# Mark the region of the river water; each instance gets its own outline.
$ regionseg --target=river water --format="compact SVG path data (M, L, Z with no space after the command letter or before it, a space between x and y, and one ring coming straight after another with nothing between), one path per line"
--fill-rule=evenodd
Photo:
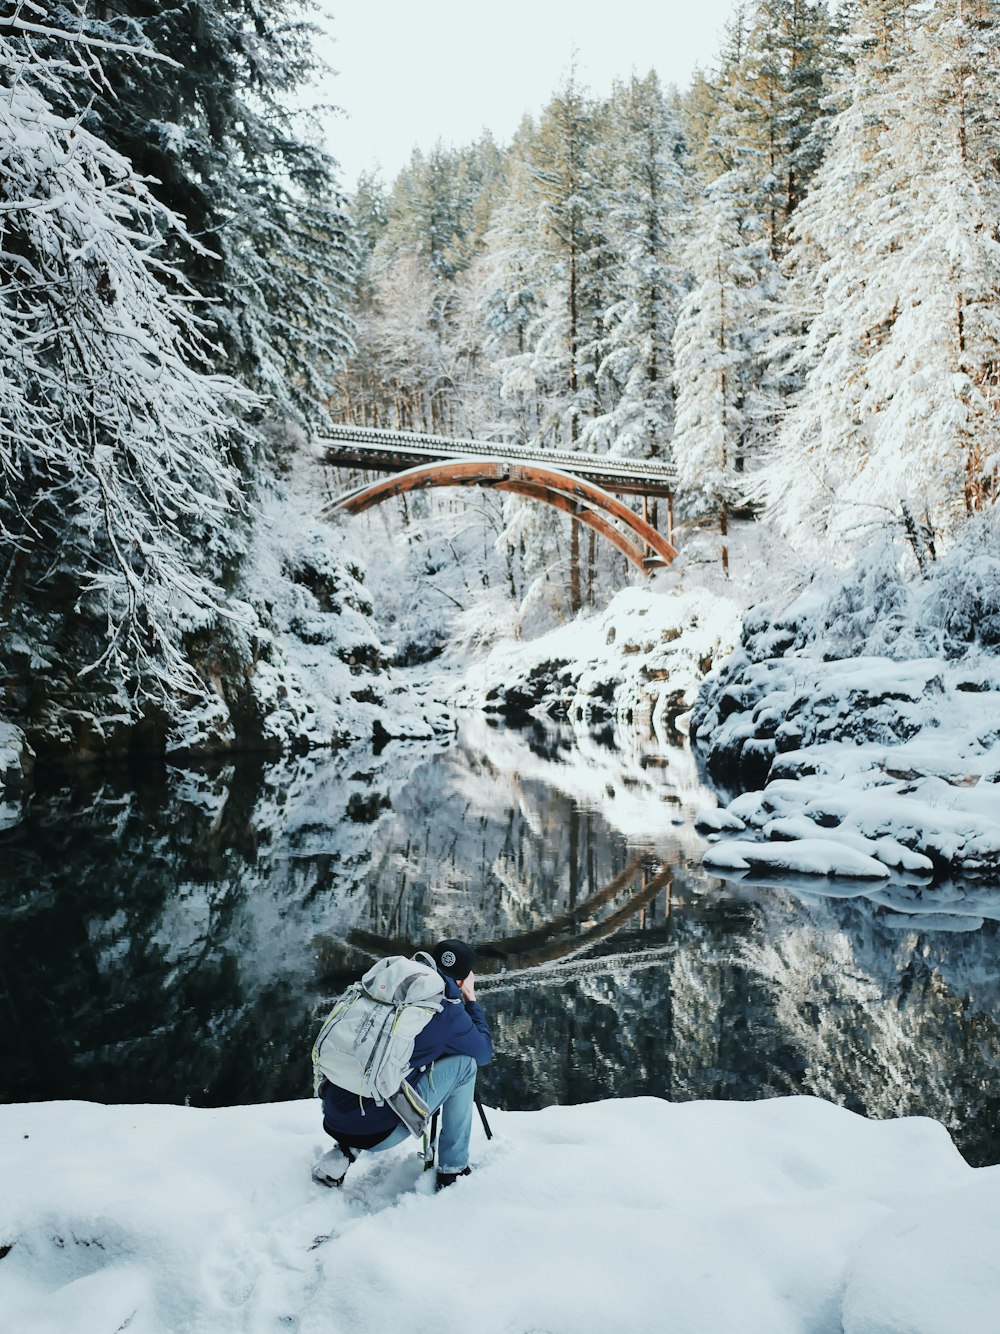
M410 744L261 766L248 762L195 771L156 765L117 774L43 778L22 821L0 835L0 1098L11 1102L60 1098L215 1105L302 1097L309 1093L311 1039L333 996L376 957L458 934L478 944L481 998L493 1025L498 1059L480 1077L485 1101L516 1110L627 1094L727 1100L811 1092L875 1117L925 1113L945 1123L973 1165L1000 1162L1000 966L996 957L1000 888L978 887L978 916L969 915L960 891L899 890L896 903L828 896L807 885L758 886L723 882L702 870L693 819L706 794L689 751L579 737L546 728L512 731L471 717L454 743Z

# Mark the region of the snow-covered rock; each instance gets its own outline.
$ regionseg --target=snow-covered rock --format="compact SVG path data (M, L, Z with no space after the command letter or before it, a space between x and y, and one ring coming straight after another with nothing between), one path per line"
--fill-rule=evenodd
M739 1331L743 1334L792 1334L833 1329L862 1334L994 1334L1000 1301L1000 1167L970 1169L939 1124L923 1118L873 1122L818 1099L797 1097L749 1103L623 1100L525 1113L488 1112L496 1135L489 1144L474 1131L472 1176L437 1196L411 1146L359 1159L341 1191L322 1189L310 1180L310 1167L327 1146L315 1101L207 1110L170 1106L105 1106L68 1102L0 1106L0 1325L19 1334L97 1334L124 1328L139 1334L224 1334L289 1328L304 1334L370 1334L397 1326L421 1334L459 1334L474 1325L479 1334L580 1334Z
M878 861L836 840L813 837L801 837L790 841L763 844L742 840L731 840L710 849L704 856L704 865L712 869L746 870L757 867L824 876L839 876L862 880L877 880L889 877L889 869Z
M649 726L663 736L692 705L699 685L712 664L730 649L739 626L740 606L733 599L702 587L686 589L679 584L664 583L621 590L601 613L576 619L529 642L499 645L467 672L453 696L453 703L517 718L539 713L564 718L584 727L610 722Z
M1000 562L978 554L971 594L980 611L963 610L955 566L962 567L963 549L959 547L932 578L915 586L904 581L881 559L872 556L839 590L804 593L786 609L763 605L744 617L741 645L705 683L691 717L691 732L713 778L731 789L751 789L728 805L728 813L772 842L834 838L848 854L872 857L885 866L924 875L949 869L968 875L995 874L1000 867L1000 666L989 596L1000 596ZM724 853L714 848L714 865L721 865ZM778 853L760 853L775 866Z
M0 829L17 821L20 815L20 796L30 775L34 761L34 755L22 730L0 719Z

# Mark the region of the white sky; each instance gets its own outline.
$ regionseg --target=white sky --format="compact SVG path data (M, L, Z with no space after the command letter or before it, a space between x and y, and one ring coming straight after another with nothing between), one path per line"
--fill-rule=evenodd
M406 162L414 146L429 150L440 138L445 144L466 145L488 127L501 144L509 140L525 113L538 113L565 77L575 46L579 79L596 95L606 95L614 78L656 69L665 85L686 86L695 67L711 67L736 0L603 0L505 0L499 7L476 6L465 0L330 0L334 13L322 23L334 39L322 54L340 74L322 88L322 95L347 113L328 124L327 146L341 164L343 186L353 188L359 171L380 165L388 183Z

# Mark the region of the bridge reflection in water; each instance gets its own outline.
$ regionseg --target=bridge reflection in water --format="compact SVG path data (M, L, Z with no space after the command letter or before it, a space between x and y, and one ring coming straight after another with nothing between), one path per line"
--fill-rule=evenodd
M645 859L637 858L603 887L572 908L529 930L489 940L476 941L477 978L499 980L504 973L532 971L577 956L618 931L633 918L639 916L641 928L646 927L646 914L659 895L663 895L662 920L666 921L670 913L673 867L659 865L654 871ZM388 954L411 954L422 942L380 936L358 929L349 934L348 942L352 947L376 959Z
M657 1095L679 1100L812 1092L876 1116L923 1114L943 1120L975 1163L1000 1162L995 1070L1000 1062L1000 997L996 922L974 930L905 930L905 921L875 904L723 886L700 867L691 813L704 799L689 752L679 748L646 757L580 737L488 729L467 744L433 745L198 774L163 767L69 779L53 775L50 790L37 790L21 823L0 833L0 1009L0 1099L17 1102L66 1098L217 1105L309 1096L309 1052L319 1013L372 956L456 933L473 941L499 1058L481 1076L487 1102L514 1110L614 1096Z

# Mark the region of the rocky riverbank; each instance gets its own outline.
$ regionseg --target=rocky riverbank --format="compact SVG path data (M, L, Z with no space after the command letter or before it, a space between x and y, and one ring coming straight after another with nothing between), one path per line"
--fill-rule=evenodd
M188 659L203 684L201 692L141 700L127 697L125 687L78 671L85 646L64 634L62 656L40 657L35 649L9 650L11 666L0 701L0 792L8 824L16 815L36 764L76 765L117 763L137 756L196 762L236 752L255 752L270 756L344 747L363 739L378 747L393 738L427 738L453 729L448 712L394 672L375 625L374 611L347 533L312 520L291 498L273 496L262 510L240 600L230 601L230 616L221 624L192 626L187 642ZM53 626L39 626L38 643L56 639Z
M972 526L965 540L924 579L906 580L899 574L890 551L872 556L840 587L803 594L786 607L760 605L744 618L740 646L703 685L691 719L691 733L713 779L736 798L706 828L724 839L706 858L707 864L732 872L761 868L878 878L897 870L926 877L950 872L994 877L1000 869L1000 565L988 523Z
M739 627L741 606L734 597L662 577L653 584L621 590L602 612L580 618L527 643L505 643L494 648L485 659L471 666L453 690L449 701L457 706L478 708L516 723L537 715L564 719L584 730L606 727L638 728L667 738L694 702L705 674L731 650Z

